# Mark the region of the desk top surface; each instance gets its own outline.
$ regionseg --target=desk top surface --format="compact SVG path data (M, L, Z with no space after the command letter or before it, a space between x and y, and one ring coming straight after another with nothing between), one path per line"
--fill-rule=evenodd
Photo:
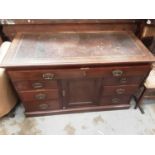
M18 33L12 43L2 63L2 67L16 67L49 66L74 65L100 64L111 64L132 63L142 63L151 62L155 61L154 57L149 51L134 34L130 32L120 31L105 31L99 32L71 32L49 33Z

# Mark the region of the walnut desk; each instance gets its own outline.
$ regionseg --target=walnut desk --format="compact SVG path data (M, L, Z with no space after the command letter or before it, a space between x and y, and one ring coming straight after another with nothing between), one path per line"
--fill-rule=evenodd
M130 107L130 101L135 92L137 91L150 71L152 62L155 61L154 57L132 32L118 31L95 31L93 32L68 32L46 33L18 33L13 41L11 46L2 62L2 66L6 68L7 73L25 108L25 112L26 116L34 116L65 113L104 110L126 109Z

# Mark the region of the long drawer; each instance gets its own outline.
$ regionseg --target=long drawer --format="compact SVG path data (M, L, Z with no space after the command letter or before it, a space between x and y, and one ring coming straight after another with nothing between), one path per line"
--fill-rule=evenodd
M24 101L43 101L57 99L59 98L59 93L57 89L52 89L50 90L45 90L29 91L22 91L18 92L19 95L23 102Z
M8 71L8 73L13 81L24 80L48 80L59 79L63 79L68 78L66 79L75 78L82 78L107 77L111 77L116 78L128 76L145 76L149 70L149 66L148 65L144 65L143 66L139 66L115 67L105 67L91 68L87 68L69 69L51 69L33 70L14 71Z

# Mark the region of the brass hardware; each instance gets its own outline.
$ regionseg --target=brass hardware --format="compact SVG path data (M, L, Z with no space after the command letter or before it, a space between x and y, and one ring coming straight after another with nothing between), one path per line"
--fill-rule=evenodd
M54 74L50 73L44 73L43 75L43 79L48 80L53 80L54 78Z
M125 77L120 79L120 83L122 83L123 84L127 82L127 79Z
M43 83L37 82L36 82L32 84L32 87L35 89L43 88Z
M123 72L122 70L113 70L112 73L114 77L118 77L122 76Z
M116 103L114 104L119 103L120 103L120 99L118 98L113 98L112 101L112 103Z
M119 89L116 89L116 93L119 94L124 94L125 90L126 89L121 88L117 88Z
M83 70L89 70L91 68L87 67L84 67L79 69Z
M45 110L49 107L48 104L39 104L39 109L44 110Z
M46 98L46 94L40 93L38 94L36 94L35 97L37 100L44 100Z
M79 68L82 70L83 74L84 78L85 77L87 73L85 72L90 69L89 67L85 67L83 68Z

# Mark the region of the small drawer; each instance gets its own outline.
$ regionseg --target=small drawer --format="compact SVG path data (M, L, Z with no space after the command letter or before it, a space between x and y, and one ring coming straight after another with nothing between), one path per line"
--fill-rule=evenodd
M115 95L111 96L108 96L102 97L100 101L100 105L109 105L124 104L130 104L130 102L131 96L120 96L122 97Z
M53 110L57 110L61 108L61 107L58 100L49 100L45 101L37 101L25 102L23 103L25 108L25 111L29 112L32 111L42 111Z
M53 90L49 90L45 91L46 90L40 91L35 90L37 91L22 91L18 92L19 95L23 102L24 101L43 101L53 99L58 99L59 95L58 90L54 89Z
M136 93L134 92L139 88L137 87L139 86L135 85L130 86L132 85L128 86L127 85L125 86L104 86L103 91L103 95L102 93L103 96L112 95L128 95Z
M38 80L29 80L25 81L14 81L13 83L16 89L20 91L29 90L45 89L58 89L57 82L56 80L49 81L47 82L48 81Z
M116 78L112 77L107 77L103 79L103 84L104 86L115 85L135 85L133 84L138 85L142 84L141 83L144 79L144 77L142 76L140 77L129 76L125 77L120 77Z

